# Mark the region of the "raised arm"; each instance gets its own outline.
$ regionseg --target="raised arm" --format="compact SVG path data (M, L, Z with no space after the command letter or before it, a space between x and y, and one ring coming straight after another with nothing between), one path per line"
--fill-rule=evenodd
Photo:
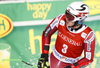
M43 32L42 35L42 53L48 54L49 52L49 47L51 39L52 34L56 32L58 28L58 18L54 18L52 21L46 28Z
M42 53L40 59L39 57L38 68L46 68L44 67L49 68L50 68L50 66L48 60L49 48L52 34L53 34L57 31L58 27L58 18L57 17L52 20L52 21L46 28L43 32L42 35Z

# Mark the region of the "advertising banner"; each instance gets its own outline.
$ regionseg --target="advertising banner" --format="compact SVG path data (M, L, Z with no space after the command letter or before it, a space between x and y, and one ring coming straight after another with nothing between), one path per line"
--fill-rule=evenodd
M9 46L10 47L0 50L0 68L4 68L5 66L9 66L5 68L37 68L36 65L37 67L38 60L42 52L42 33L46 27L51 21L54 18L60 14L62 14L64 13L66 8L72 1L46 1L42 2L32 2L18 3L14 3L0 4L0 42L4 47L4 44L8 44ZM99 63L100 64L100 29L99 24L100 26L100 1L82 1L84 2L89 6L90 14L90 15L86 20L84 23L85 24L91 28L95 33L95 39L96 37L95 44L95 54L94 61L88 66L85 68L98 68L100 67ZM50 46L50 50L49 53L53 52L52 51L52 49L55 44L56 37L57 31L56 33L52 35ZM34 65L32 66L26 65L26 64L21 62L21 60L22 60L28 63ZM11 56L8 58L3 56L8 56L6 55ZM38 25L33 25L36 24L39 23ZM32 25L29 24L31 23ZM27 22L27 26L26 24ZM2 47L1 45L0 47ZM45 22L47 23L44 23ZM5 59L7 60L4 60Z

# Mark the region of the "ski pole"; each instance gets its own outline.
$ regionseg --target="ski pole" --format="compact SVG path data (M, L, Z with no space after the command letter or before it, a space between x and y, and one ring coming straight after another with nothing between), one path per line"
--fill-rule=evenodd
M20 59L3 59L0 61L17 61L22 62L30 66L37 67L36 65L29 64L29 63Z

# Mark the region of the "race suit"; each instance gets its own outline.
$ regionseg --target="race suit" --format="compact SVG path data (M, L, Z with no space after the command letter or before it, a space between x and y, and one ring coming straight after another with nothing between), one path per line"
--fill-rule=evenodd
M54 48L53 47L53 52L51 54L49 59L50 61L50 68L63 68L67 66L67 65L71 65L72 67L73 68L78 68L89 65L93 60L94 56L95 42L95 38L93 30L91 29L87 26L83 24L82 25L78 30L71 29L71 28L66 25L65 16L66 15L62 14L52 20L51 22L46 28L43 32L42 37L42 53L49 54L49 48L52 34L53 35L58 29L57 36L57 37ZM84 51L84 57L81 57L81 56ZM77 64L73 66L74 63L78 63Z

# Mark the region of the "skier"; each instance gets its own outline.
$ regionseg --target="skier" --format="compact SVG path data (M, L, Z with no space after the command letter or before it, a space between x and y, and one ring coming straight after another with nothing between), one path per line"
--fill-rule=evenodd
M95 36L93 30L89 27L83 24L84 20L89 16L89 10L88 6L84 3L79 1L75 2L72 2L66 9L65 14L62 14L54 18L52 21L46 28L43 32L42 37L42 53L40 59L39 57L38 68L84 68L92 62L93 62L94 55L95 43ZM47 55L49 54L49 50L51 37L58 29L57 37L55 45L53 49L53 51L50 55L50 57ZM84 52L84 57L81 57L83 50ZM47 58L49 57L49 59Z

